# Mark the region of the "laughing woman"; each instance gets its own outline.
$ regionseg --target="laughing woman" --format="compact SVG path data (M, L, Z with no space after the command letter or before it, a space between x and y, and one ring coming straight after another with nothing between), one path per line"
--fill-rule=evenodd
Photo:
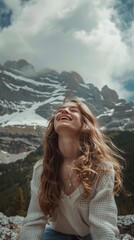
M118 161L121 157L118 153L117 149L110 140L108 140L100 130L97 120L85 104L75 99L72 99L64 103L50 120L44 136L44 158L35 164L31 184L31 199L27 215L24 221L20 232L17 239L22 240L70 240L74 239L87 240L114 240L119 239L119 232L117 226L117 209L114 198L114 194L118 193L122 188L121 167Z

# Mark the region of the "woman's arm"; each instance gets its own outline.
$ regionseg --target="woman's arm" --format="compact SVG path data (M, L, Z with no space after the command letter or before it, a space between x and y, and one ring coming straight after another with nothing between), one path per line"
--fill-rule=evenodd
M93 240L115 240L120 238L118 238L119 234L119 231L117 225L117 209L116 204L114 198L113 190L114 184L114 177L115 173L112 165L110 163L110 170L111 170L108 174L103 171L101 173L98 182L96 190L96 193L94 197L91 201L90 203L89 214L90 226L91 235Z
M20 232L17 237L17 240L41 240L43 232L44 229L47 222L44 215L41 210L39 205L38 194L39 187L40 181L40 177L42 170L42 161L38 161L35 165L34 168L33 175L31 183L31 197L30 204L28 210L27 215L22 224L22 228L21 228Z

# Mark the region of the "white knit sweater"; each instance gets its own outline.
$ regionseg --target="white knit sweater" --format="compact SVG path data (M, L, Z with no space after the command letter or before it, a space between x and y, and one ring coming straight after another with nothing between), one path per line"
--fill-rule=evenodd
M82 185L80 186L69 196L68 196L62 192L62 197L60 201L58 209L56 209L56 220L51 219L47 220L41 210L39 205L38 198L38 192L40 181L40 177L42 170L42 161L38 161L34 166L33 177L31 183L31 199L27 215L23 222L22 228L17 238L19 240L41 240L43 232L47 223L47 221L54 230L67 234L72 234L81 236L85 236L90 233L93 240L114 240L119 239L118 236L119 232L117 226L117 210L113 194L114 178L114 171L112 165L106 162L106 167L112 169L111 173L106 174L104 172L100 175L99 180L93 192L91 200L83 200L79 197L83 191Z

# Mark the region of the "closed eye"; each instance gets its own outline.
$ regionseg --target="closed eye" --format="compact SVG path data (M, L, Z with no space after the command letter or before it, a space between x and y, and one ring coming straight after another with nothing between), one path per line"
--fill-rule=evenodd
M79 109L77 107L73 106L68 106L70 107L67 107L70 112L79 112ZM65 109L67 108L63 106L64 107L60 107L56 112L56 113L60 113L61 112Z
M72 112L79 112L78 108L74 107L70 107L69 111L70 110Z
M79 112L75 109L70 109L71 112Z

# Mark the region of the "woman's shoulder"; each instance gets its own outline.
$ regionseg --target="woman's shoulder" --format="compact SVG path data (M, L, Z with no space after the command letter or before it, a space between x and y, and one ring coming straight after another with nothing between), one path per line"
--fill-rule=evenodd
M41 159L37 161L34 166L34 170L39 169L37 168L41 168L42 170L43 164L43 159Z
M97 192L102 191L100 190L104 189L108 188L113 189L114 185L115 177L115 172L114 167L112 163L106 160L105 160L101 162L99 167L98 174L98 178L96 182Z
M40 184L40 178L42 173L43 167L43 160L40 160L36 162L34 166L32 180L31 181L31 185L32 189L36 190L39 186Z
M105 159L101 161L98 167L100 171L110 171L114 170L114 167L112 163Z
M43 169L43 160L40 160L36 162L33 169L33 178L37 178L40 177Z

